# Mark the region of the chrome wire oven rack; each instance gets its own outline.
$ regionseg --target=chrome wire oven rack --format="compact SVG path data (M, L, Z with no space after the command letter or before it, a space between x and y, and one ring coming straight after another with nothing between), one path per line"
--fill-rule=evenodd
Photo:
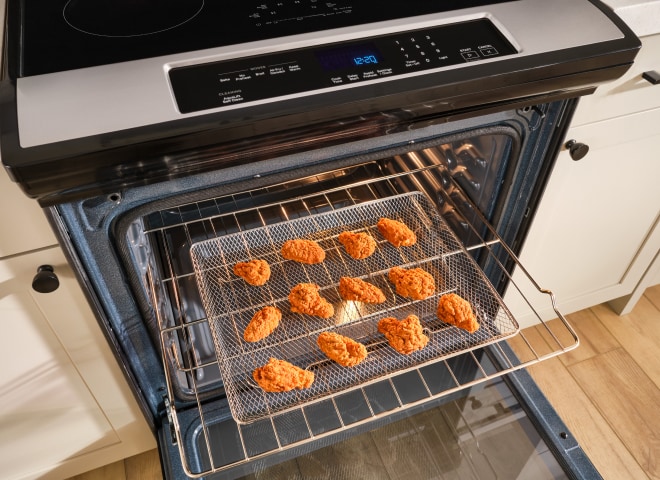
M420 192L411 192L314 215L199 242L191 246L191 256L214 341L228 401L234 417L238 422L247 423L365 385L427 363L489 344L515 334L518 326L492 285L426 196ZM253 381L252 372L267 363L270 358L283 359L314 374L314 382L310 388L281 392L265 392ZM386 316L401 320L412 314L419 318L430 341L425 347L408 355L401 354L387 345L386 339L378 330L378 321ZM436 293L422 300L411 300L397 294L387 275L391 267L420 268L435 277ZM354 367L344 367L326 357L316 345L316 340L323 331L335 332L366 345L368 356ZM287 297L294 285L311 282L320 286L320 296L333 304L335 314L329 319L291 312ZM477 331L470 333L439 320L435 313L439 297L447 293L455 293L469 301L480 325ZM246 342L242 335L253 314L268 305L276 306L284 316L273 333L260 342ZM340 277L359 278L379 287L385 294L386 302L375 304L342 300L339 290ZM280 248L285 241L300 238L316 241L326 253L325 261L312 266L282 258ZM343 231L366 232L377 241L377 250L366 259L356 260L348 255L337 238ZM417 239L415 245L395 248L380 235L376 226L380 217L401 221L415 232ZM233 273L233 264L256 259L267 260L273 273L263 286L251 286Z
M574 349L579 345L577 335L561 313L555 308L554 295L537 284L502 240L448 174L444 165L417 162L416 153L409 158L397 157L390 159L392 164L401 163L394 173L376 162L355 167L353 172L338 171L300 181L182 206L161 212L162 221L144 222L144 233L155 250L161 251L161 259L145 268L145 277L159 326L168 390L168 414L186 473L192 477L201 477L211 473L240 471L248 463L267 464L270 459L293 449L333 441L353 429L368 428L411 409ZM311 403L289 404L282 411L262 416L247 423L238 422L230 415L217 415L217 399L229 385L218 362L209 324L200 296L189 251L194 243L259 229L286 221L315 217L370 202L380 202L394 196L413 198L424 204L416 221L423 224L436 210L447 223L467 228L467 235L459 235L462 246L457 251L438 240L437 263L464 255L491 279L506 278L511 291L524 298L537 320L535 326L518 330L496 295L491 297L490 286L487 296L498 300L486 310L490 316L506 315L505 325L483 329L495 337L499 328L507 338L496 338L487 345L461 345L461 351L434 350L438 360L406 365L399 374L371 378L362 385L355 384ZM537 291L555 310L557 319L545 322L536 311L546 307L527 300L524 292ZM182 430L180 419L196 419L196 428ZM416 255L394 261L413 265L424 260ZM411 308L414 303L388 304L390 310ZM319 327L307 326L307 332L317 332ZM437 327L441 332L449 328L438 323ZM347 322L346 329L361 322ZM368 277L372 272L352 273ZM436 152L420 152L433 157ZM283 298L281 292L272 299ZM358 223L367 228L362 218Z

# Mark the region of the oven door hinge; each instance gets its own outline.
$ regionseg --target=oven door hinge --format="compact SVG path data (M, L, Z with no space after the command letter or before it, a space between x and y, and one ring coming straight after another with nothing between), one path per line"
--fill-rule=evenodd
M177 445L177 440L176 429L174 423L174 406L170 402L169 398L166 395L163 399L170 430L171 439L173 445Z

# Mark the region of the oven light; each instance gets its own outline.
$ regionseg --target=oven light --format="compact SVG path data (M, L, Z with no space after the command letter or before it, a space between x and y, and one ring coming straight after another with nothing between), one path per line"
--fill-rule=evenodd
M354 301L343 301L340 306L336 308L335 325L342 325L361 319L367 313L363 303Z

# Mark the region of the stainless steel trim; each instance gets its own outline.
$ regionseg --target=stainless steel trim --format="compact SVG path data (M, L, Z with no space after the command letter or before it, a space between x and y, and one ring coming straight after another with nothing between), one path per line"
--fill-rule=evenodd
M182 115L178 112L166 72L174 66L217 61L377 35L485 16L491 19L519 50L521 57L621 38L623 34L596 7L586 0L560 0L549 2L542 0L520 0L490 6L486 9L475 8L363 26L352 27L213 49L18 79L16 87L20 143L24 148L80 138L202 115L219 109ZM450 68L471 68L468 64ZM495 58L476 63L499 61ZM543 19L540 23L528 19Z

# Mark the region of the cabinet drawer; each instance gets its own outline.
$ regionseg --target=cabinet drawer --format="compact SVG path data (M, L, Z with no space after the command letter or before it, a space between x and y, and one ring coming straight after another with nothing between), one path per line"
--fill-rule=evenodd
M641 77L644 72L654 70L660 72L660 34L642 37L642 47L631 69L622 77L615 82L606 85L600 86L594 94L581 99L572 123L573 126L585 124L660 107L660 85L653 85Z
M0 200L2 207L0 211L0 223L3 227L0 237L0 258L4 258L21 253L57 244L57 241L42 210L36 201L25 196L16 184L12 182L2 166L0 166Z

